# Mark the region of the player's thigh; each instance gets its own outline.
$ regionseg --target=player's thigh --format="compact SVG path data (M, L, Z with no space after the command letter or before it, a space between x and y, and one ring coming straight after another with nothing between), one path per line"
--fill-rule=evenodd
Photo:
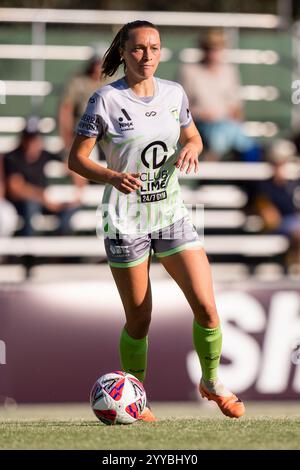
M149 271L151 255L139 264L129 267L110 267L112 273L122 301L126 315L128 319L132 316L141 315L146 316L151 315L152 303L151 285L149 275Z
M211 271L205 250L201 247L186 249L168 256L158 258L167 271L180 287L188 301L194 313L196 318L202 326L207 326L207 322L218 323L218 319L213 289L213 285Z

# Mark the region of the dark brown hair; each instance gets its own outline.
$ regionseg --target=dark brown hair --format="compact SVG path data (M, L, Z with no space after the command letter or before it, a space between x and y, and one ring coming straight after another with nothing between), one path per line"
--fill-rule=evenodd
M107 76L111 76L115 74L119 67L123 62L121 58L119 49L124 47L126 42L129 38L129 32L134 29L144 27L153 28L159 32L158 28L155 25L148 21L136 20L137 21L130 22L126 24L119 30L109 48L105 53L103 61L102 70L103 75Z

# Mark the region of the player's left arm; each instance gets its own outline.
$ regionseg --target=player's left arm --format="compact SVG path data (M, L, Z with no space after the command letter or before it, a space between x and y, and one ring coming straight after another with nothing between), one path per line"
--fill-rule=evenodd
M194 167L194 172L197 173L199 168L198 158L203 149L203 145L201 137L193 121L186 127L181 127L179 141L182 147L177 160L174 165L181 170L179 171L186 171L187 175Z

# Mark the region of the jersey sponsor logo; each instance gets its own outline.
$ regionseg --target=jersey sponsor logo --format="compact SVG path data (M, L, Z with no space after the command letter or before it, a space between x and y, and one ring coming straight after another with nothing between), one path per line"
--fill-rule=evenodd
M143 163L147 168L156 169L162 166L165 162L167 158L167 154L168 150L167 145L162 141L155 141L153 142L152 142L144 148L141 155L141 159ZM158 156L159 150L163 149L163 155Z
M154 141L145 147L141 154L141 159L145 167L151 171L141 172L140 179L144 186L140 190L142 203L156 202L167 198L167 192L165 191L168 181L168 170L158 169L161 168L167 159L168 153L168 148L165 142L161 141ZM160 190L164 189L164 191Z
M144 114L148 117L155 116L157 113L154 111L149 111L151 112L147 112Z
M134 130L134 127L132 119L129 115L126 109L122 108L121 111L122 112L124 117L120 116L118 119L121 132L122 131ZM124 119L125 116L125 121Z
M141 201L142 203L146 203L160 201L167 198L167 192L165 191L161 191L163 192L154 193L142 194L141 197Z
M140 180L143 184L143 186L140 190L141 193L146 192L158 191L167 187L168 179L168 172L165 168L165 170L160 170L156 172L151 171L147 172L141 172L140 176Z
M100 116L95 114L94 115L90 115L86 113L81 117L81 119L78 125L78 129L82 130L86 130L94 132L97 132L100 128L101 130L102 122Z

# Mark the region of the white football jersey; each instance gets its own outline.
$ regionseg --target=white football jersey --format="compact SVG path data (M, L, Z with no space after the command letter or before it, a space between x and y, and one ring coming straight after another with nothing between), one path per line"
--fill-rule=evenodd
M85 112L77 127L77 134L97 138L107 160L107 167L118 172L140 173L140 177L143 187L128 194L122 193L110 184L106 184L102 201L103 228L106 236L111 236L115 233L124 234L145 234L166 227L189 213L183 202L177 175L178 170L174 164L177 159L178 141L181 127L188 127L192 121L187 97L181 85L175 82L154 77L155 92L153 97L139 97L131 90L124 77L97 90L90 99Z

